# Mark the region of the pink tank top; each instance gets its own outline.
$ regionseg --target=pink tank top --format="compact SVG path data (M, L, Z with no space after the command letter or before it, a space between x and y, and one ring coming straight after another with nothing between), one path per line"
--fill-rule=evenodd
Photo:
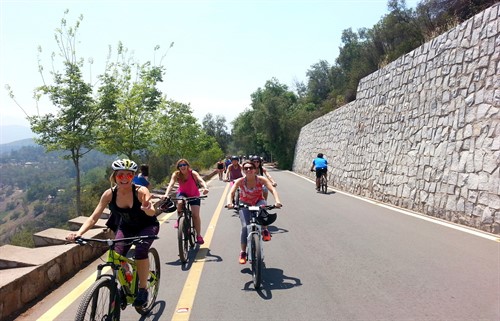
M186 181L184 181L184 182L179 179L177 180L179 185L177 192L178 194L182 194L186 196L187 197L196 197L200 196L200 193L193 175L192 171L189 171L188 177Z
M246 178L244 178L244 182L240 187L240 201L247 204L251 205L255 205L258 201L263 200L264 200L263 194L262 181L261 183L258 177L256 179L256 185L253 189L248 188L246 184L247 182Z

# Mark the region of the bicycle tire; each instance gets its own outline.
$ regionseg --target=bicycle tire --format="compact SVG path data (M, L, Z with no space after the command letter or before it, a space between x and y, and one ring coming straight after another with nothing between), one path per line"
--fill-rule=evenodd
M189 214L190 219L188 222L186 219L187 226L186 231L187 229L187 236L189 243L189 245L191 249L194 248L196 243L194 242L196 241L195 237L196 237L194 228L194 224L192 218L192 213Z
M186 221L184 216L178 218L178 242L179 256L180 260L182 263L186 263L188 259L188 253L189 247L188 249L189 242L187 232L187 226Z
M137 312L142 315L147 315L151 310L156 302L157 297L160 284L161 266L158 251L154 248L150 248L148 252L149 268L149 273L147 285L147 289L149 293L148 300L145 306L139 307L135 307Z
M115 282L108 278L101 278L96 281L84 294L76 313L75 321L99 320L120 321L120 300L118 290ZM115 299L112 298L113 292L115 292ZM107 291L101 295L101 290Z
M323 174L321 180L321 190L325 195L327 192L327 181L326 174Z
M252 272L254 287L255 289L259 289L262 283L262 258L261 245L258 233L254 233L251 238L252 246L251 244L252 253L250 253L252 260L251 264L252 268Z

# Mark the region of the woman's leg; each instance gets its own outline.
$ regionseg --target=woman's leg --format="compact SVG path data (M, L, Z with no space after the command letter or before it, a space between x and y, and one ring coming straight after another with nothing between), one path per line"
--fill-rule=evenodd
M191 205L192 216L193 220L194 228L197 234L197 235L201 236L201 225L200 210L200 206L198 205Z

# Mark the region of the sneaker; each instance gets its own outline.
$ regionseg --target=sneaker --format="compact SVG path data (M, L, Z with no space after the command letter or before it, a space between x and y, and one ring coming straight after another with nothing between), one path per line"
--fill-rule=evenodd
M266 242L271 240L271 236L270 232L266 229L265 228L262 232L262 237L263 241L267 241Z
M245 264L247 260L247 257L246 252L242 251L241 250L239 257L239 263L241 264Z
M202 236L198 235L196 241L196 243L200 245L204 244L204 240Z
M175 219L173 226L174 229L177 229L179 224L177 219L176 221Z
M318 187L316 187L316 191L319 191L321 189Z
M146 289L140 288L135 299L133 303L133 306L138 307L143 306L147 303L148 299L148 292Z

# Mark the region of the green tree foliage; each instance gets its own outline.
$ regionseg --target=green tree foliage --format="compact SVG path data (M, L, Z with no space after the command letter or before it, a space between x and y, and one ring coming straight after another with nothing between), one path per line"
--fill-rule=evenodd
M110 111L107 118L103 120L100 130L100 148L108 154L125 155L130 158L138 159L134 152L144 152L148 150L152 136L151 128L161 103L162 94L156 87L158 83L162 82L164 71L162 66L154 66L149 62L142 64L133 61L133 57L128 57L128 50L119 42L116 62L110 63L104 75L99 78L104 82L99 91L101 108L108 108ZM155 50L160 49L157 45Z
M188 159L192 166L199 169L204 168L210 168L219 159L224 155L215 138L208 136L192 113L191 107L188 105L170 100L171 101L163 101L160 111L156 118L155 131L152 141L154 147L152 152L155 156L155 170L161 176L166 177L171 171L173 166L178 159L183 158Z
M202 122L203 129L207 135L213 137L217 142L222 150L226 153L228 149L228 145L230 140L230 136L227 130L226 120L224 116L218 115L214 117L211 113L207 113Z

